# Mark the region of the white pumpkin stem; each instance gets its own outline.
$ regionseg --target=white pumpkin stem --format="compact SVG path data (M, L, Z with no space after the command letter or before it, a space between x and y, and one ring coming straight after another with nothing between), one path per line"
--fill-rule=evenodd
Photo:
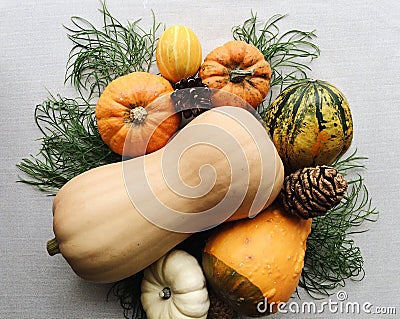
M171 296L171 291L169 287L167 287L163 288L159 293L159 295L162 299L166 299L165 300L170 298Z
M131 121L132 122L136 124L142 124L145 120L148 114L145 108L141 106L137 106L139 107L135 107L130 110L129 117Z
M238 83L242 82L245 78L247 76L251 76L253 75L255 70L254 68L247 70L239 69L232 69L229 74L230 78L230 81L234 83Z

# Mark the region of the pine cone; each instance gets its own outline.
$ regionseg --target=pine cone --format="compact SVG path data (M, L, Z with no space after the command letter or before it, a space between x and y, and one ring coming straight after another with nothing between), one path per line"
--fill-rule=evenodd
M232 319L234 315L234 314L233 310L229 307L229 305L219 298L213 290L209 289L210 308L209 308L208 312L207 319Z
M174 89L176 90L188 88L199 87L205 87L207 86L203 83L201 78L193 76L194 77L185 78L174 84Z
M178 112L182 112L185 119L187 119L193 116L195 117L206 110L212 108L211 97L211 90L204 84L202 82L201 78L197 77L189 77L191 78L183 79L174 85L175 91L171 94L171 98L174 103L176 108Z
M300 217L306 219L325 215L328 210L339 204L347 189L347 183L342 174L338 173L337 168L326 166L313 167L300 169L286 177L282 188L281 195L284 207L287 211Z

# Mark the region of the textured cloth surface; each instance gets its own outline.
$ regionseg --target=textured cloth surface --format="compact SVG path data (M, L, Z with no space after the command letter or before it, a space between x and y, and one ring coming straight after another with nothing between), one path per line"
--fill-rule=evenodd
M108 9L123 22L142 18L144 24L151 25L151 9L155 14L157 19L167 25L184 24L193 29L203 44L203 54L231 39L231 28L249 18L251 10L264 20L277 13L289 15L280 24L282 30L293 28L304 30L316 29L318 37L316 41L321 50L321 56L312 63L312 77L329 81L342 90L349 100L353 114L355 128L352 149L369 158L366 163L368 170L362 173L374 203L381 213L379 222L369 225L370 231L354 236L356 244L360 246L365 260L366 277L360 282L348 282L342 290L347 293L347 302L372 303L372 308L390 306L397 307L397 317L400 313L399 220L400 140L396 133L400 126L400 91L397 86L400 82L400 3L396 1L304 1L249 1L245 2L227 1L132 1L117 0L108 2ZM109 286L84 282L75 275L61 256L49 257L45 250L45 241L53 236L51 207L53 198L16 181L20 173L15 166L22 158L38 151L40 133L34 122L34 106L44 100L49 92L74 97L76 91L63 83L66 63L71 46L63 26L69 23L72 15L82 16L101 25L100 4L98 0L42 1L11 1L1 0L0 5L0 109L0 174L1 178L0 221L0 318L122 318L122 311L116 300L105 301ZM368 315L325 310L321 313L278 314L275 318L366 318ZM312 301L305 294L301 301ZM376 318L396 318L382 315ZM337 301L335 294L330 300Z

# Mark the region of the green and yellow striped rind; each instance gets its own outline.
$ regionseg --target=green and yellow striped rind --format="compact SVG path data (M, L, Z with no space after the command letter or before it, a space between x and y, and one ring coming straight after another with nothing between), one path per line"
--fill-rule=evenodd
M353 123L350 108L346 97L334 86L326 81L308 79L291 85L284 90L273 102L267 110L264 120L279 154L284 164L287 174L300 168L321 165L330 165L347 151L350 146L353 136Z
M244 276L240 274L215 256L206 252L203 252L202 264L204 273L207 279L207 282L216 294L229 305L231 306L233 310L241 314L253 317L265 316L270 313L269 311L269 307L265 307L267 312L260 312L257 307L257 304L265 302L264 297L260 288L253 284Z

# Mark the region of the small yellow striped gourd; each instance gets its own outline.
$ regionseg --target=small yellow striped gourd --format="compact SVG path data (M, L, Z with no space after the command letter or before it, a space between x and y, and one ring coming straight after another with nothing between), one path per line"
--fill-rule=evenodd
M158 69L163 77L172 82L177 82L184 78L190 77L196 74L202 62L202 50L200 42L195 33L188 27L181 25L175 25L166 29L159 38L156 50L156 60Z

